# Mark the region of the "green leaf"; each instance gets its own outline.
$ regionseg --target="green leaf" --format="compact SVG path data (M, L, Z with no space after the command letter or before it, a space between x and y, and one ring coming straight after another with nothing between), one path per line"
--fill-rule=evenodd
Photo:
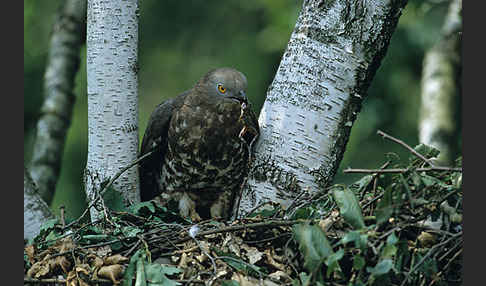
M142 230L136 227L132 226L125 226L127 227L122 227L120 231L126 237L136 237L137 235L138 234L142 232Z
M181 283L171 280L165 276L169 275L182 272L183 271L175 267L170 267L155 263L146 263L145 268L146 278L149 282L148 281L147 285L157 285L172 286L181 285Z
M345 245L350 242L354 242L355 246L363 250L366 248L367 244L367 240L368 236L366 234L362 234L358 231L350 231L344 235L340 242L344 245Z
M58 219L56 218L52 219L50 219L48 220L40 226L40 232L47 231L51 229L54 229L58 223Z
M380 258L384 259L389 258L391 258L396 255L397 251L397 247L393 245L385 245L387 246L383 247L380 257Z
M373 178L373 175L366 175L361 178L361 179L356 182L352 184L352 187L356 187L356 192L364 191L362 190L367 187L371 182Z
M311 275L306 274L308 273L302 272L299 274L300 282L301 280L301 285L310 285Z
M365 227L364 221L360 206L358 201L355 195L352 191L347 188L341 189L335 188L333 191L333 195L334 199L340 210L340 213L344 220L351 225L355 229L360 229Z
M323 261L328 257L333 254L333 250L324 233L318 226L314 225L302 224L297 224L293 228L294 239L298 242L299 246L299 250L302 251L304 258L304 267L310 272L312 272L321 266Z
M390 235L388 235L386 243L388 244L386 245L394 245L398 242L398 238L393 231Z
M408 242L405 240L400 240L396 245L398 249L397 254L395 258L395 269L398 271L404 271L402 270L402 266L407 265L407 262L409 262L411 257L410 252L408 245Z
M137 260L136 265L136 276L135 285L138 286L148 286L147 281L145 273L145 269L144 264L145 254L144 254Z
M363 268L365 265L365 259L360 255L358 254L354 256L353 263L353 267L355 270L359 270Z
M120 193L115 190L110 186L104 193L102 196L106 206L110 209L114 211L119 211L119 212L123 211L127 211L127 210L123 202L123 198Z
M112 251L117 251L123 248L123 243L122 245L121 241L117 241L115 242L110 244L110 247Z
M148 211L150 213L155 213L156 209L153 202L151 201L147 201L145 202L141 202L130 206L128 210L131 213L138 215L144 215L144 213Z
M107 234L97 234L93 235L84 235L82 239L88 241L88 243L93 243L106 241L109 237Z
M268 205L268 204L260 210L256 212L254 212L248 217L254 217L258 216L267 217L272 217L281 209L278 207L276 207L272 205Z
M219 257L229 265L236 270L239 271L243 272L247 274L257 274L260 272L264 272L262 268L255 265L253 265L246 263L237 256L234 255L229 253L221 252L223 251L214 250Z
M414 150L428 159L431 158L437 157L439 155L440 151L437 149L431 146L421 143L415 147ZM413 156L412 159L416 159L417 158Z
M292 218L293 219L295 220L300 219L309 219L311 216L313 212L312 211L310 208L300 208L296 210Z
M45 238L46 243L48 241L52 241L56 240L61 237L62 234L55 230L51 230L47 236Z
M336 270L342 271L341 270L339 263L339 259L340 261L344 255L344 249L341 248L336 252L330 255L325 261L325 263L328 267L326 273L326 277L329 278L331 273L332 273Z
M360 240L360 232L358 231L349 231L342 237L341 242L341 243L345 245L350 242L355 242Z
M139 250L134 253L130 259L129 263L124 273L123 279L122 286L131 286L133 285L132 281L134 277L137 263L141 256L143 252L143 251L139 249Z
M136 278L135 285L144 285L148 286L155 285L163 285L172 286L181 285L181 283L171 280L165 276L180 273L183 271L176 267L170 266L166 266L156 263L149 263L146 259L146 255L143 249L139 249L131 258L128 266L124 274L123 282L122 286L129 286L133 285L132 281L134 277Z
M402 185L406 192L408 199L410 202L412 208L414 208L414 203L413 203L411 191L409 186L403 174L399 174Z
M390 259L383 259L374 267L367 267L366 269L369 274L376 276L382 275L387 273L391 270L393 265L393 261Z
M390 218L393 213L392 198L392 193L393 189L390 185L385 191L383 196L379 202L377 204L376 214L377 224L381 224L385 222Z
M239 282L232 280L225 280L224 282L223 280L221 286L240 286Z

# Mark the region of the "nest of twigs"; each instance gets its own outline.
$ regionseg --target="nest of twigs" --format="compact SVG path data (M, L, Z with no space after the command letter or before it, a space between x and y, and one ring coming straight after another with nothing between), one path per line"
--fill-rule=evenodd
M308 285L399 285L460 285L462 281L462 200L460 160L451 168L435 167L430 160L437 155L437 150L424 145L418 145L406 163L400 162L393 156L380 168L375 170L349 169L345 171L366 173L360 180L350 186L336 185L312 194L304 192L298 195L290 207L285 209L273 204L263 205L244 218L230 222L206 221L194 224L177 216L175 211L151 202L144 202L123 210L105 212L105 217L95 222L69 221L51 221L43 227L40 234L24 249L25 284L108 285L114 284L131 285Z

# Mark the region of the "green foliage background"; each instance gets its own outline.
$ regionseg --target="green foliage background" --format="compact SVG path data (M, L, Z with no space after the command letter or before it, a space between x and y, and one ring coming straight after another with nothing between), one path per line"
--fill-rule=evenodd
M246 74L249 81L248 94L257 112L261 109L267 88L272 81L303 2L292 0L251 0L243 1L231 0L227 1L190 1L191 5L186 1L140 1L139 52L140 71L139 76L139 132L141 140L149 116L154 107L163 100L176 95L191 87L199 77L209 69L222 66L232 66ZM410 0L403 12L387 53L369 89L361 111L355 124L339 171L334 183L352 183L359 175L344 175L341 170L348 167L363 168L376 168L385 161L384 152L394 152L406 159L408 154L400 146L381 139L375 132L379 129L403 140L412 146L418 144L417 122L419 115L420 93L420 81L424 52L437 41L449 1L433 0ZM34 0L24 0L24 162L27 166L31 157L34 130L43 98L43 76L47 56L49 37L61 0L42 1ZM82 172L86 164L87 150L86 47L82 51L81 67L76 79L76 102L62 162L61 175L51 207L57 213L60 205L65 205L68 216L75 217L80 215L85 206L82 182ZM460 121L460 114L455 120Z

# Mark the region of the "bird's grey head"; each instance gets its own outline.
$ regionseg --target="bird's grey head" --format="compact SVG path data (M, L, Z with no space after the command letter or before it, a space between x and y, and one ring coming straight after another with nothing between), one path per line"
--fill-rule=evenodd
M202 91L206 94L210 96L221 96L234 99L243 102L247 102L246 92L247 88L247 80L244 74L235 69L231 68L219 68L210 71L199 80L195 87L197 89Z

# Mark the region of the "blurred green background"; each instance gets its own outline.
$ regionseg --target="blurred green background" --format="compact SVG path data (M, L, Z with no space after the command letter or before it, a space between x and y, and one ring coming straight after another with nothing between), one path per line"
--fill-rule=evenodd
M302 1L289 0L203 1L172 1L140 1L139 52L140 71L139 76L139 130L141 140L150 114L154 107L163 100L176 95L191 87L199 77L211 68L229 66L239 69L247 76L249 83L248 94L257 112L261 109L267 89L272 80L300 10ZM405 159L409 154L396 144L381 139L375 132L379 129L403 140L411 146L418 144L417 122L419 117L420 81L423 57L426 50L437 41L449 1L435 1L410 0L403 12L387 53L371 85L355 125L339 171L335 178L335 183L352 183L359 175L342 174L342 168L377 168L386 161L385 152L393 152ZM24 162L27 166L31 157L34 130L43 98L43 77L47 55L49 37L61 0L42 1L34 0L24 0ZM68 217L78 217L85 208L85 199L82 184L82 172L86 164L87 150L86 47L83 47L80 70L76 78L76 100L72 122L65 147L60 178L51 207L56 214L61 204L65 205Z

